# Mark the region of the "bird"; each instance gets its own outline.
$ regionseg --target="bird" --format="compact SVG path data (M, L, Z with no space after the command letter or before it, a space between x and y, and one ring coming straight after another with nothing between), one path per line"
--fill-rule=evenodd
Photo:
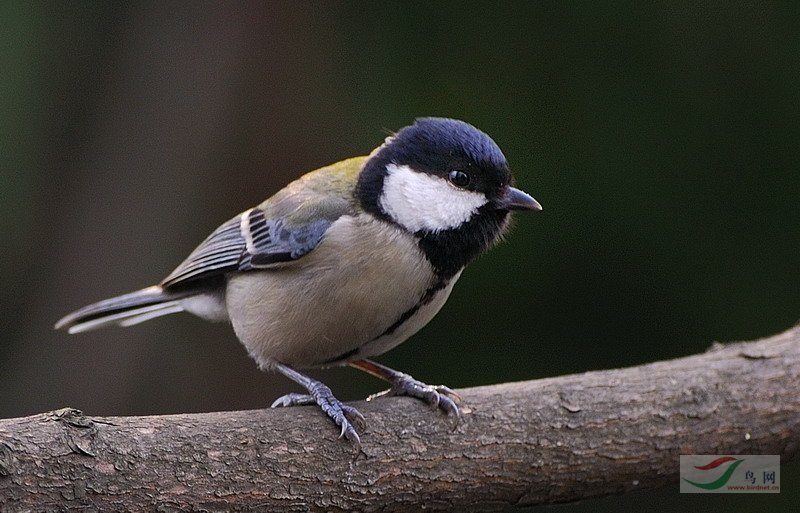
M447 386L431 386L372 360L413 336L439 312L466 266L500 241L508 228L511 211L542 211L542 206L531 196L513 186L509 163L497 144L485 133L461 120L426 116L392 134L369 155L346 159L303 175L261 203L228 220L211 233L181 264L157 285L87 305L60 319L54 327L74 334L112 325L127 327L171 313L187 312L211 321L230 322L237 337L261 369L278 372L305 389L304 393L289 393L278 398L271 407L317 405L338 427L342 436L359 447L366 420L357 409L338 400L327 385L307 375L306 369L347 366L366 372L389 383L390 389L378 395L414 397L458 418L460 397Z

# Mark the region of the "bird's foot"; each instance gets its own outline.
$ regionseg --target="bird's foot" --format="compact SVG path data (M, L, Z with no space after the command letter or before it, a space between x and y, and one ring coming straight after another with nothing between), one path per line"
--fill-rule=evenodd
M454 391L446 386L431 386L415 379L407 374L395 371L394 370L392 375L387 376L391 384L391 388L385 391L370 396L366 399L369 401L379 397L404 396L409 396L423 400L434 408L441 408L448 415L452 414L459 418L460 413L458 406L462 401L460 396Z
M309 394L289 393L278 398L271 404L271 408L281 407L298 406L316 404L316 400Z
M339 401L333 394L329 387L320 382L313 382L309 388L309 394L290 393L283 396L274 401L271 407L281 407L317 404L328 417L341 427L340 438L344 437L360 448L360 438L354 426L362 430L366 427L366 422L362 414L356 409Z

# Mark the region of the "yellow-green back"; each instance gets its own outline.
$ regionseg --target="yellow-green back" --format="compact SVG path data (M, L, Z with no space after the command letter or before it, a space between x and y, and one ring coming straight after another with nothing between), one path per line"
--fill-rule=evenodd
M358 175L366 160L366 155L343 160L308 173L294 181L258 206L264 210L267 219L282 218L290 226L304 224L312 220L321 219L333 220L347 213L354 213L360 209L353 193L358 179Z

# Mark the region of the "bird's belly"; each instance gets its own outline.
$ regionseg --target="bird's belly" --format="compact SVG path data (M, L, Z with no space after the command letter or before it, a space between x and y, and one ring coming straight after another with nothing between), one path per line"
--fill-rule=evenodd
M343 362L361 355L362 348L372 355L390 349L410 336L430 320L442 305L452 285L445 287L391 333L385 332L406 313L415 307L434 281L433 269L421 253L413 237L386 223L346 216L332 225L321 244L311 253L291 264L262 271L241 273L229 277L225 298L230 318L237 335L253 358L263 367L278 362L298 367L324 366ZM376 249L374 241L382 241L382 246Z
M349 360L379 355L395 347L412 336L429 322L440 310L448 298L456 281L460 276L460 271L446 283L443 288L430 297L428 301L415 305L413 313L393 331L384 333L360 347L357 353Z

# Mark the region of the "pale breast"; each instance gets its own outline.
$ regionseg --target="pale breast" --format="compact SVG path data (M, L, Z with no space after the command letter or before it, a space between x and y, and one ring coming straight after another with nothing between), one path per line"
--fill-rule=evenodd
M416 306L435 282L433 269L421 252L413 235L368 216L344 216L333 224L318 247L296 262L269 270L236 274L229 278L226 294L226 303L234 330L253 358L264 367L275 361L299 367L327 365L355 356L362 347L371 354L385 351L409 337L428 322L443 304L455 280L442 286L422 305ZM414 313L389 333L385 332L412 308Z
M388 330L361 347L355 357L368 357L382 354L406 340L430 322L443 306L448 298L454 285L460 276L460 271L427 298L423 297L422 301L413 306L411 310L405 312L400 318L402 322L393 330Z

